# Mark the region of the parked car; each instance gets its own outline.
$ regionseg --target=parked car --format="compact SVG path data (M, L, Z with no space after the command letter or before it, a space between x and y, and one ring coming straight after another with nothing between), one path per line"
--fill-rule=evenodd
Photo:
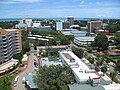
M25 81L25 77L23 77L22 82L24 85Z
M16 87L17 86L17 82L15 80L14 82L14 87Z

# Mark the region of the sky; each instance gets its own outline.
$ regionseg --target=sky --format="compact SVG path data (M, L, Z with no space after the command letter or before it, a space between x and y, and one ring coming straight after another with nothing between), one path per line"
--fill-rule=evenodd
M74 16L76 18L116 18L120 19L120 0L0 0L0 18L64 18L68 16Z

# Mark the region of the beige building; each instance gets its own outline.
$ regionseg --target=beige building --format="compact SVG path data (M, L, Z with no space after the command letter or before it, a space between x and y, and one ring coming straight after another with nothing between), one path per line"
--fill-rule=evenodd
M102 23L102 21L88 21L88 32L90 33L94 33L98 30L101 29Z
M11 59L13 55L13 54L18 53L20 53L22 50L22 45L21 34L21 30L15 29L1 29L0 27L0 64L1 64L10 60L11 60Z

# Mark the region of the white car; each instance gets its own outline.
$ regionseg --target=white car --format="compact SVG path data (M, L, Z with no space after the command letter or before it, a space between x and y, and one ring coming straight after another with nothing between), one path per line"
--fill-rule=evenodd
M23 77L22 82L24 85L25 81L25 77Z

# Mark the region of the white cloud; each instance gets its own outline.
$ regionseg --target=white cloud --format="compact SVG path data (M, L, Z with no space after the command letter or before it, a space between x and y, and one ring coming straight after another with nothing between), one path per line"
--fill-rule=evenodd
M8 4L21 3L33 3L41 1L42 0L0 0L0 4Z
M83 0L79 3L82 4L84 4L86 2Z

